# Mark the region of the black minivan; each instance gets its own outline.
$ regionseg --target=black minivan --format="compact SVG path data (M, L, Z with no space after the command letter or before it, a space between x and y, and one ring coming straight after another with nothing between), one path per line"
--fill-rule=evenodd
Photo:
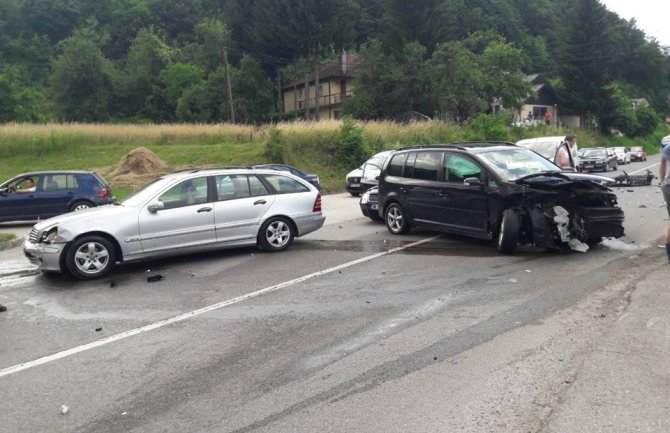
M514 253L518 244L533 244L541 248L586 250L590 246L601 242L603 237L620 237L624 234L622 209L618 205L616 195L603 184L603 177L573 172L566 172L534 151L509 143L485 142L471 142L432 146L423 146L401 149L393 153L387 160L380 175L378 211L392 234L403 234L414 226L481 238L496 240L498 249L501 253Z

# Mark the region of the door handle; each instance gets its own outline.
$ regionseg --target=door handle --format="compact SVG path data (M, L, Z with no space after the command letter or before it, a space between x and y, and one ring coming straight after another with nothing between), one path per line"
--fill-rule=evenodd
M262 205L267 203L266 200L262 199L256 201L252 204L257 205Z
M197 210L197 213L207 212L211 212L212 210L212 208L210 207L203 207L205 208L201 208Z

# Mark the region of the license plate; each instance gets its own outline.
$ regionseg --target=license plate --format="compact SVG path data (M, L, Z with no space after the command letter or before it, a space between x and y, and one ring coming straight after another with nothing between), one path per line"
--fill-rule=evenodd
M355 188L361 187L360 186L360 184L356 183L352 183L350 186L350 187Z

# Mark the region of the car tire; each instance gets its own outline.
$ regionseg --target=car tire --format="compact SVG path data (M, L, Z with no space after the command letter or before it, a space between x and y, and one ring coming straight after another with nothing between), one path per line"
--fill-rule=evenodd
M521 222L520 217L517 211L511 209L507 209L503 211L497 238L497 248L500 253L507 254L513 254L516 250L518 242Z
M94 206L91 202L83 200L79 200L74 203L70 206L70 212L76 211L93 207Z
M385 223L389 232L395 235L401 235L409 232L410 226L407 220L407 216L405 211L403 207L397 203L391 203L387 208L385 212Z
M350 192L350 195L354 197L357 197L361 194L357 192Z
M258 235L257 242L258 246L263 250L269 252L278 252L287 249L291 244L295 236L295 231L291 222L287 219L283 217L271 217L262 225Z
M89 280L101 278L108 274L116 264L116 250L113 244L104 237L91 235L78 238L65 250L65 262L68 272L77 279L84 280Z

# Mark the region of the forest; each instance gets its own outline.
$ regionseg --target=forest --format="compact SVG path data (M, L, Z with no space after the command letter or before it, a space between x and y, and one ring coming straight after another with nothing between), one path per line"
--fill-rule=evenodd
M408 111L461 123L489 110L491 97L501 97L509 107L518 105L531 89L523 77L537 72L549 79L565 112L595 118L602 129L616 128L631 136L648 134L669 109L670 81L670 50L648 36L632 21L624 20L594 0L333 0L0 0L0 122L197 123L229 122L226 87L228 75L237 123L256 124L282 120L278 89L346 50L361 54L364 64L355 84L356 94L347 100L345 111L356 119L393 119ZM647 98L650 108L632 110L629 98Z

